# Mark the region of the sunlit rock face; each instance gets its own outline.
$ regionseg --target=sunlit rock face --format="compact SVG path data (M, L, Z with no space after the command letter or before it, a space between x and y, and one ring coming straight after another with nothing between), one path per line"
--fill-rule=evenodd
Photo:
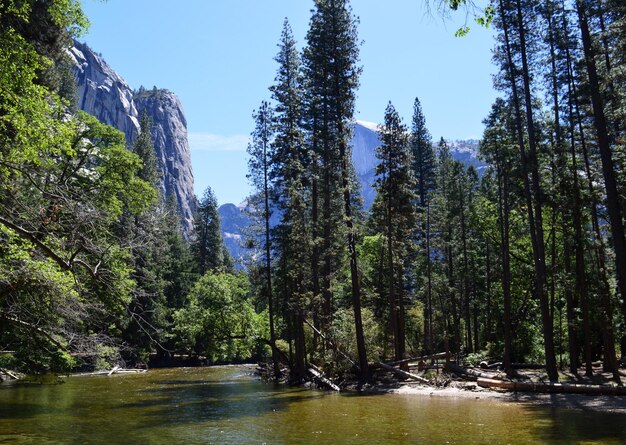
M103 59L85 44L76 42L69 52L74 61L73 71L77 86L77 104L80 109L93 115L102 122L116 128L125 133L129 148L139 132L139 119L144 112L149 116L152 122L151 132L156 154L162 174L160 187L164 198L172 194L176 197L184 235L189 236L191 232L196 201L193 189L194 181L188 140L186 119L179 99L175 94L167 90L153 88L149 90L144 89L134 90Z

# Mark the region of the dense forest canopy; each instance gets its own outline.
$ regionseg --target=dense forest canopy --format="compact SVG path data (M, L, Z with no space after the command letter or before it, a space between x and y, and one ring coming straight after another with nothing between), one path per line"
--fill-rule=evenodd
M625 122L626 8L621 1L493 0L486 9L476 11L478 24L496 27L494 88L502 94L486 112L480 155L490 166L484 174L453 159L445 139L433 141L428 129L427 114L417 97L408 126L390 102L378 131L376 198L369 212L363 209L352 161L350 141L360 74L358 21L347 0L315 0L302 52L286 20L275 57L277 72L266 99L253 114L249 179L256 190L247 202L256 224L245 243L254 253L245 271L236 271L223 242L215 196L209 188L199 202L191 240L182 237L174 198L158 192L161 170L150 137L151 121L144 115L140 132L129 148L120 132L75 109L72 73L64 51L88 23L74 0L4 1L0 11L0 345L0 366L39 372L110 366L118 362L139 363L183 353L211 362L271 359L276 377L286 363L293 381L303 380L307 363L316 363L329 374L354 373L364 382L374 361L446 351L467 362L499 358L508 373L516 362L543 363L550 381L566 366L575 374L582 364L589 376L597 359L618 379L619 358L626 353ZM451 0L442 4L455 10L472 3ZM416 85L411 97L427 86Z

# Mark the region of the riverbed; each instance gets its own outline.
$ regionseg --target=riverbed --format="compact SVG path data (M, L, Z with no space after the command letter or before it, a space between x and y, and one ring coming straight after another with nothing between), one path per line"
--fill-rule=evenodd
M531 403L514 403L496 398L437 397L426 394L340 394L264 383L257 378L253 368L240 366L157 369L144 374L128 375L68 377L63 384L0 384L0 444L316 444L535 444L539 443L558 444L626 444L626 414Z

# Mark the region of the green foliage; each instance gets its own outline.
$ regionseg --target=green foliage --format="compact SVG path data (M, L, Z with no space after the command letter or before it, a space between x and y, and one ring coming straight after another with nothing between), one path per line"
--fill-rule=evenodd
M249 284L244 274L213 273L208 271L195 285L188 296L187 305L174 313L174 334L178 348L204 356L212 363L217 362L239 361L251 358L254 351L258 348L260 339L267 338L267 314L257 314L249 298Z
M198 205L194 222L194 232L192 246L192 250L197 266L197 272L204 275L207 271L216 272L227 271L232 269L232 261L224 245L221 233L221 226L217 200L211 188L207 186L202 199Z
M406 320L406 329L407 351L412 356L418 356L424 349L424 327L425 323L424 316L424 303L417 301L407 309Z
M482 350L473 353L467 354L464 358L464 362L465 366L478 367L482 361L486 361L490 358L488 350Z
M120 363L121 359L119 348L111 345L97 344L95 350L95 356L96 360L93 366L95 370L109 370Z
M126 250L119 246L112 229L125 206L138 213L150 205L155 196L151 186L136 176L141 160L125 149L124 135L84 113L70 115L47 74L65 51L65 46L84 24L79 2L46 0L39 2L3 2L0 12L0 133L0 292L4 296L0 302L0 340L2 347L16 350L16 366L25 370L39 372L65 370L75 365L70 352L91 353L94 345L88 340L92 331L107 336L108 326L122 314L132 288Z
M358 353L354 320L354 314L351 308L340 308L334 314L332 326L332 338L338 349L344 353L354 361L357 361ZM380 357L384 355L383 338L380 324L375 319L372 312L367 307L362 310L363 329L365 340L368 347L368 361L373 362L378 361ZM351 365L341 355L334 355L335 361L341 363L343 369L349 369Z
M153 144L151 132L151 122L144 109L144 111L141 116L140 123L140 132L135 141L133 146L133 150L141 160L142 164L137 176L149 184L157 186L161 176Z

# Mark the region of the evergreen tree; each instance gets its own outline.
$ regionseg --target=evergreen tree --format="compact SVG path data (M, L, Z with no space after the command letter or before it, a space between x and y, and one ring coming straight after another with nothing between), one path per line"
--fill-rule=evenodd
M144 109L140 119L140 130L133 145L133 151L139 156L142 161L142 166L139 171L139 175L143 180L155 185L155 188L159 184L162 174L159 167L153 144L151 132L151 121Z
M387 271L388 277L387 294L390 312L389 320L394 342L395 360L402 360L405 352L405 326L406 322L405 305L407 298L405 294L405 275L409 269L409 259L413 244L412 239L415 232L416 217L415 212L415 181L412 170L412 158L408 142L407 131L393 105L389 103L385 112L385 122L379 131L382 144L377 150L376 154L380 161L376 169L377 178L376 183L377 196L373 210L379 231L385 235L387 244Z
M223 242L221 231L221 225L218 207L217 200L211 188L207 186L202 199L198 204L194 224L194 234L192 244L192 250L196 264L196 269L199 274L203 275L208 271L219 272L232 270L232 260Z
M124 224L127 232L122 236L129 241L131 246L133 272L132 276L136 282L133 299L129 305L130 321L125 333L126 341L139 348L140 360L145 361L154 346L161 352L165 351L161 343L166 324L167 309L164 292L165 284L163 277L162 261L166 253L166 245L162 243L159 223L162 217L162 209L160 196L150 208L141 214L133 215L127 210L121 220L128 220ZM143 180L151 184L157 194L161 175L159 170L152 140L150 119L144 112L140 121L140 131L133 144L133 152L137 154L143 163L137 174Z
M558 381L554 344L553 323L547 291L547 273L543 218L544 196L542 189L542 173L540 167L538 144L539 138L533 106L531 83L532 74L529 53L529 47L532 55L532 39L529 40L529 29L523 18L525 14L531 13L532 6L529 2L520 0L499 0L497 25L502 31L505 58L501 60L507 84L506 88L510 91L515 113L515 126L520 154L520 160L523 171L524 186L528 223L532 243L535 272L535 291L540 304L547 372L551 381Z
M410 139L411 150L413 158L413 171L416 181L416 191L418 199L417 206L418 217L420 221L417 241L421 246L424 253L422 256L426 271L426 295L424 309L424 328L425 344L428 352L432 352L433 322L432 313L433 309L432 300L432 271L430 241L430 196L435 186L435 156L430 133L426 127L425 120L419 99L415 98Z
M164 293L170 317L172 311L180 309L186 305L186 298L198 277L194 270L194 264L189 244L182 236L182 229L175 194L169 194L166 201L164 210L160 219L160 224L161 239L165 242L166 248L165 256L160 259L163 271Z
M280 212L280 222L275 230L275 245L278 253L277 270L277 293L280 297L286 325L290 327L289 338L294 340L296 358L293 373L296 379L304 377L306 350L304 331L304 323L307 297L310 291L309 271L312 261L310 255L310 241L307 203L309 195L310 181L306 170L309 165L309 154L304 139L303 128L303 80L301 70L301 61L289 23L285 20L279 44L279 51L275 59L279 65L274 85L270 89L273 98L276 102L275 111L275 136L272 146L272 152L270 176L274 186L276 204ZM313 321L317 325L318 318L314 310Z
M336 249L337 235L343 232L347 238L347 243L351 280L351 294L355 320L355 326L361 379L366 379L369 375L361 315L361 294L356 245L356 222L353 198L354 188L349 141L356 91L361 68L357 64L358 58L357 19L353 16L348 0L316 0L307 37L307 46L304 55L308 103L308 120L311 131L310 138L315 156L314 161L319 160L319 170L314 169L313 175L322 174L322 229L323 277L324 281L323 298L324 315L329 318L332 306L332 282L334 265L339 257ZM342 221L346 224L344 230L339 231Z
M410 139L410 143L413 160L413 170L416 181L416 191L418 199L418 206L422 211L427 207L428 201L428 194L435 188L435 155L432 146L432 141L431 136L426 126L425 119L419 99L416 98L414 104Z
M269 173L271 166L272 151L271 153L274 125L273 111L267 102L263 101L258 111L253 114L255 122L255 128L252 134L252 141L248 147L249 160L248 165L249 170L248 177L262 201L257 213L262 220L263 231L264 263L264 292L267 297L270 337L275 378L278 379L280 375L279 361L276 346L274 311L274 297L272 283L272 243L270 231L271 206L270 199L274 185L270 181Z

